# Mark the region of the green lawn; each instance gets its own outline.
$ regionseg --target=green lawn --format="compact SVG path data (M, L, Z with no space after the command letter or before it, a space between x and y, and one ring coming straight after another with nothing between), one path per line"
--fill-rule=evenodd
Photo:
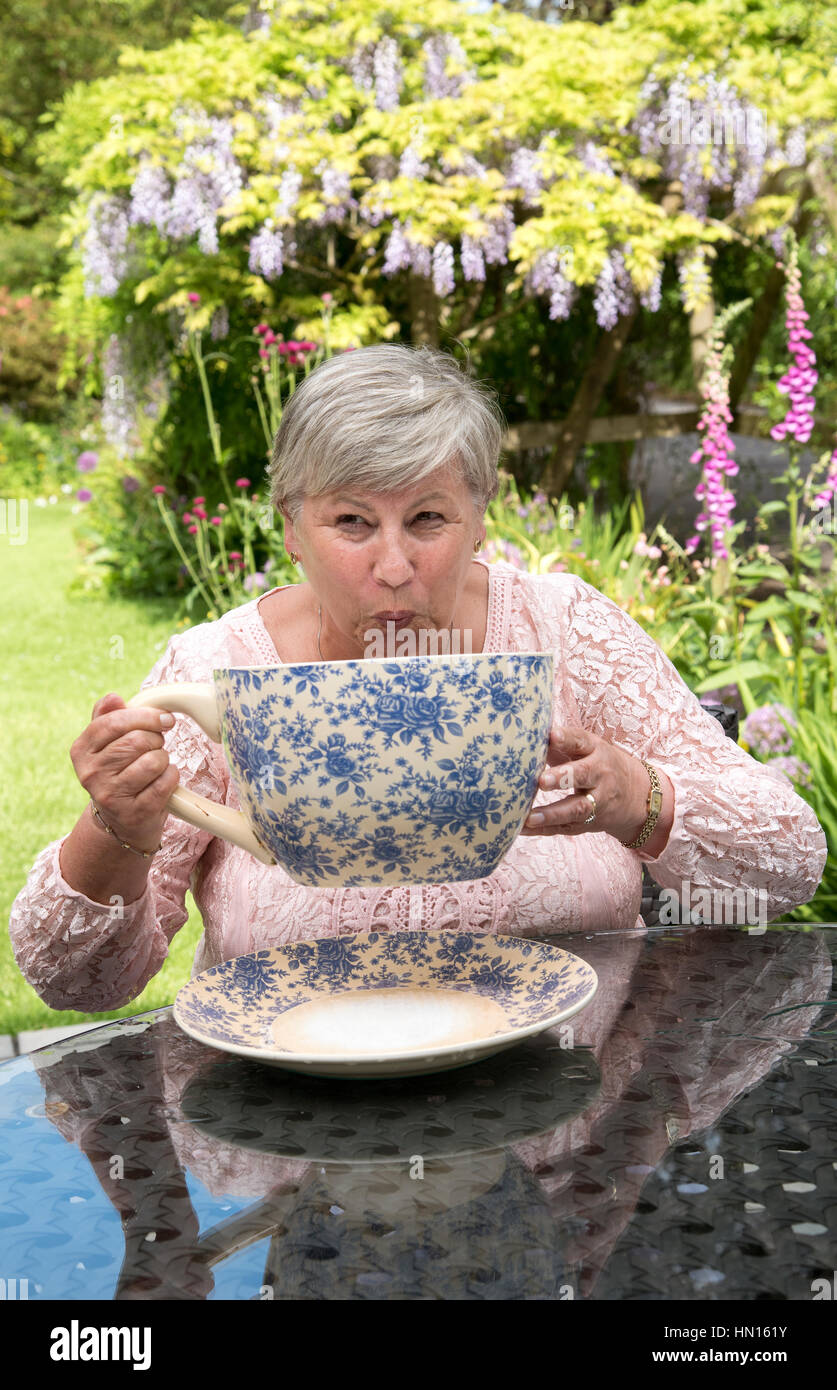
M5 534L0 535L4 659L0 679L0 909L4 928L0 937L0 1033L82 1021L116 1018L171 1003L179 986L188 979L201 926L200 915L189 896L190 918L175 938L163 968L137 1000L119 1010L90 1015L73 1011L57 1012L47 1007L22 977L13 958L8 932L8 913L38 852L49 842L70 832L88 799L77 780L69 756L70 745L90 719L94 702L111 689L126 699L136 692L176 627L173 604L136 602L88 595L68 596L67 587L77 568L69 500L62 496L57 504L40 508L29 502L27 543L12 545Z

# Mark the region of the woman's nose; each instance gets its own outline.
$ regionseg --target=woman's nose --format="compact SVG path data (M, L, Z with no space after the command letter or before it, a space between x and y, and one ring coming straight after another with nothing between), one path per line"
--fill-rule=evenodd
M373 573L377 581L394 589L404 585L413 578L413 566L406 554L403 545L399 540L382 538L375 560Z

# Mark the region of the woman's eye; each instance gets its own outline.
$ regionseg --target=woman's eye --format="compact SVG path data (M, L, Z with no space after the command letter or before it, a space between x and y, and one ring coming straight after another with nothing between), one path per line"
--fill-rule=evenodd
M338 524L353 525L366 525L365 519L356 515L345 515L338 518Z
M424 512L419 514L415 519L417 521L424 519L437 520L441 519L440 514L431 512Z

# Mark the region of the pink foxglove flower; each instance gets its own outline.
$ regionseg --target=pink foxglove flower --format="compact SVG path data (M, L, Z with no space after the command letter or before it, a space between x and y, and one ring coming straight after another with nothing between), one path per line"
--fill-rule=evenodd
M800 443L807 443L814 426L814 400L813 393L818 377L815 352L802 341L813 336L805 324L809 317L800 293L801 277L798 262L798 245L793 237L786 270L786 327L788 331L788 345L793 361L788 371L778 382L778 390L790 398L791 407L783 420L770 430L771 437L779 442L788 436Z
M711 527L713 558L729 559L729 553L724 543L724 535L729 526L735 503L734 495L723 483L723 476L734 476L740 470L732 457L735 447L726 427L733 419L729 408L727 355L724 345L724 334L727 318L722 314L714 325L701 386L705 407L697 428L705 432L700 447L690 456L690 462L697 465L703 457L702 480L695 489L694 496L703 501L704 508L695 520L696 531L701 532ZM700 537L696 533L686 542L685 551L690 554L700 545Z

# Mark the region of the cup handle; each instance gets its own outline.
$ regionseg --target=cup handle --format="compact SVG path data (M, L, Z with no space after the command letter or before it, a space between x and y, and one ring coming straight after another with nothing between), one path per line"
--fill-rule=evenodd
M198 829L205 830L246 850L263 863L274 867L278 861L258 840L241 811L215 802L185 787L178 786L170 796L166 808L169 813ZM194 683L182 682L142 690L126 702L128 707L147 707L185 714L192 718L213 742L222 743L215 688L212 683Z

